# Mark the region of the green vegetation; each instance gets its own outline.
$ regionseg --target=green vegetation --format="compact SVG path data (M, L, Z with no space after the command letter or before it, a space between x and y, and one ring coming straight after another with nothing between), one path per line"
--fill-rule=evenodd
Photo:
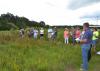
M80 66L82 61L81 58L81 50L80 45L76 45L74 46L70 44L69 45L65 45L63 42L63 33L61 30L58 34L58 39L55 41L51 41L53 40L48 41L47 39L40 39L35 40L32 38L24 37L26 38L19 38L18 31L1 31L0 34L0 71L80 71ZM99 71L100 69L100 56L93 53L93 50L92 53L92 58L89 64L89 71ZM97 50L100 50L99 45L100 47L100 42L97 46ZM46 36L44 37L46 38Z
M9 13L5 14L1 14L0 19L0 30L6 30L17 29L31 27L47 27L49 26L44 24L46 23L43 21L38 22L34 21L30 21L30 20L24 17L14 16L13 14Z

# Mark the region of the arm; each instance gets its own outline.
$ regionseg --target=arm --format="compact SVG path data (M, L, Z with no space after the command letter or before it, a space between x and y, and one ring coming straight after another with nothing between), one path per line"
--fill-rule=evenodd
M80 43L86 43L87 41L87 39L82 39L84 40L80 40Z
M99 37L99 33L98 32L95 36L97 39Z

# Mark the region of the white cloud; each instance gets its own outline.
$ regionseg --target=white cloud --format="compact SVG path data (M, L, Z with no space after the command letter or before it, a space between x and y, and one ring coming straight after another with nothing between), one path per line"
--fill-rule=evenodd
M100 0L70 0L70 2L68 6L69 8L74 10L75 9L76 9L86 6L96 3L100 2Z
M100 8L100 4L94 4L90 6L81 8L73 11L74 10L70 10L67 8L70 0L0 0L0 14L1 14L9 12L15 14L13 15L24 16L30 19L31 20L41 21L42 20L46 22L47 24L52 25L72 25L79 24L84 20L80 20L80 18L79 17L84 15L88 13L92 13L94 11L100 10L98 9L98 5Z

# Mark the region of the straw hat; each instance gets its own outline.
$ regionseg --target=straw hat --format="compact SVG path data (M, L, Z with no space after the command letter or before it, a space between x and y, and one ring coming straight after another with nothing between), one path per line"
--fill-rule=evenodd
M68 28L65 28L65 30L68 30Z

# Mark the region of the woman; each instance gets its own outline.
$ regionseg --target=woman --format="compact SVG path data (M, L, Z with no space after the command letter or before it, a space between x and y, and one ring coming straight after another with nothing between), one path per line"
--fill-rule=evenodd
M94 52L96 52L96 45L99 35L99 31L98 33L97 28L93 28L93 34L92 41L92 45L94 49Z
M64 33L65 44L68 44L69 42L69 31L66 27Z
M81 32L79 28L77 28L75 32L75 39L79 39L81 35Z

